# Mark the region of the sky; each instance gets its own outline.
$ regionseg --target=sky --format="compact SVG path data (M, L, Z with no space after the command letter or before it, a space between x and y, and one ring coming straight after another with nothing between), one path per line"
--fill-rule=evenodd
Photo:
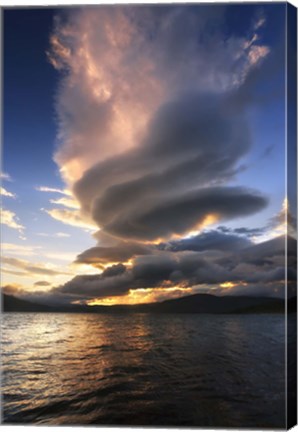
M255 4L102 6L47 8L5 8L3 16L3 132L1 177L2 225L2 265L1 282L4 292L41 302L102 304L129 303L156 301L202 292L219 294L282 295L284 290L283 245L277 238L285 232L285 224L291 205L286 195L285 108L285 4ZM295 221L295 214L287 218L290 230Z

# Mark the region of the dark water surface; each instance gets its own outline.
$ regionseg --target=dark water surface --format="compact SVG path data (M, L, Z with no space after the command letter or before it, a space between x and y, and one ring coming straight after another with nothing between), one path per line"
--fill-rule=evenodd
M68 424L135 425L175 426L280 428L285 426L284 339L284 315L189 315L119 314L115 315L81 314L5 313L2 318L2 423L30 423L56 425Z

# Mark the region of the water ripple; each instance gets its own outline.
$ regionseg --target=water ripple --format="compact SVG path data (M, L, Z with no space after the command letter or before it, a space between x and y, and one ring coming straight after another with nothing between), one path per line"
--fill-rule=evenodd
M7 424L26 423L56 425L69 424L134 425L269 428L284 428L284 317L277 315L214 316L208 315L166 315L162 316L146 314L123 315L69 314L9 314L2 315L2 374L3 422Z

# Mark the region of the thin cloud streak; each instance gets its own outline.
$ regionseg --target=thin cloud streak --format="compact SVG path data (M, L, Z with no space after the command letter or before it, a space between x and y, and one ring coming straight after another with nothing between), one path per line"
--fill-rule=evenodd
M71 196L71 192L69 190L65 189L54 188L45 186L39 186L35 188L35 189L40 192L54 193L63 194L61 195Z
M0 195L3 196L11 198L16 199L16 194L15 194L11 192L10 192L3 187L0 187Z
M18 230L21 234L22 233L25 227L18 222L18 218L15 213L9 210L3 209L1 209L1 224L8 226L10 228Z
M12 257L2 256L1 259L2 263L15 268L23 270L28 276L37 275L41 275L39 274L51 276L64 275L69 275L70 273L54 269L46 265L41 263L37 263Z
M0 179L4 181L9 181L9 182L13 181L11 177L8 173L2 172L0 172Z
M80 207L79 205L74 199L70 198L62 198L58 199L51 199L50 202L51 204L60 205L67 208L75 209L79 209Z
M53 209L44 209L42 210L54 219L66 225L72 226L77 228L81 228L85 230L91 231L95 231L98 227L96 225L86 221L82 219L82 217L79 211L74 210L60 209L55 208Z

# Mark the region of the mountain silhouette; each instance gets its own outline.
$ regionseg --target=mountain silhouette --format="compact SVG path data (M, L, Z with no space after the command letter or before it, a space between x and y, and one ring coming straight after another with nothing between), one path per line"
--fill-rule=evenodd
M82 313L117 313L121 312L134 313L197 313L202 314L206 313L211 314L232 313L285 312L285 304L284 300L279 298L259 297L237 296L218 296L207 294L197 294L170 300L166 300L162 302L132 305L96 306L77 305L61 306L48 306L20 299L10 295L2 294L2 310L5 312L50 312L71 313L75 312ZM295 297L289 301L288 309L295 305Z

